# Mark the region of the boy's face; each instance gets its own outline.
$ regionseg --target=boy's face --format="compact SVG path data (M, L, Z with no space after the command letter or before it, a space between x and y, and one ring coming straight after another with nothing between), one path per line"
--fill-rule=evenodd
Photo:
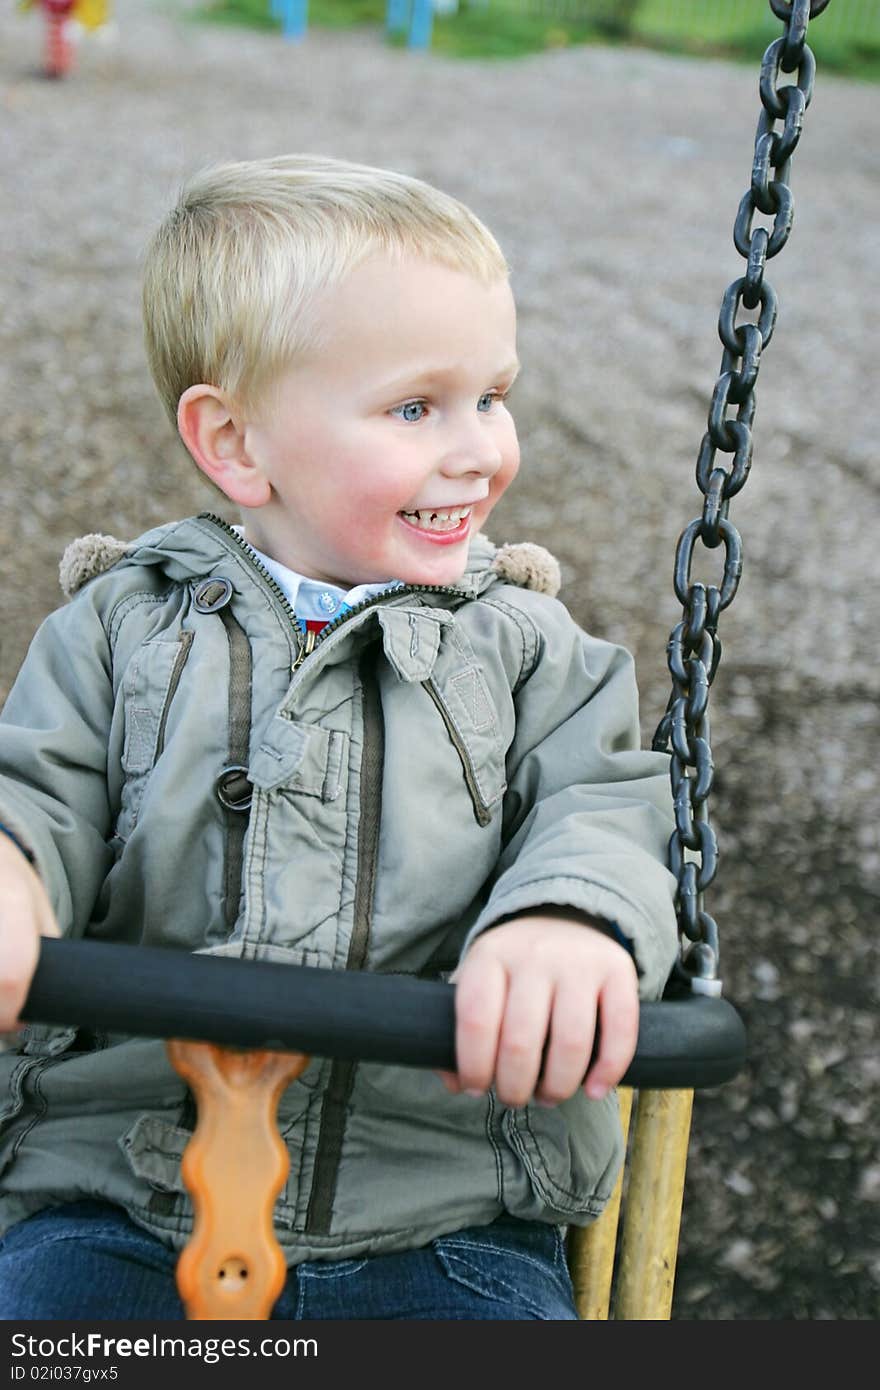
M347 586L396 578L414 584L454 584L464 572L469 542L517 472L520 456L514 423L503 400L516 375L515 308L509 285L502 279L487 287L467 274L429 261L376 258L355 269L340 285L327 292L319 309L320 346L283 377L267 405L245 429L248 454L271 485L269 502L243 512L247 540L307 577Z

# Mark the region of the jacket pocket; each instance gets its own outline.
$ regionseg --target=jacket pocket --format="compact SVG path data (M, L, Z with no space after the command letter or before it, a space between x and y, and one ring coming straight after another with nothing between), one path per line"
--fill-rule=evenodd
M180 1165L184 1150L191 1136L191 1132L157 1116L144 1113L121 1138L119 1143L135 1176L146 1182L156 1190L168 1193L183 1193L185 1189L180 1172Z
M140 1115L119 1140L119 1146L134 1176L153 1190L144 1209L152 1216L176 1217L186 1210L191 1200L181 1173L182 1158L194 1131L156 1112L147 1112ZM323 1064L322 1059L315 1059L301 1076L287 1086L280 1097L276 1120L278 1133L293 1157L297 1149L297 1129L320 1084ZM291 1183L290 1179L276 1203L282 1215L287 1211L286 1196Z
M136 1178L147 1185L150 1195L138 1209L147 1217L171 1219L177 1223L191 1212L191 1203L181 1175L181 1163L184 1151L191 1137L190 1131L175 1125L159 1116L144 1113L119 1140L119 1146Z
M24 1104L24 1084L29 1071L39 1064L35 1059L29 1059L19 1054L6 1053L0 1059L0 1072L4 1085L5 1094L0 1105L0 1178L14 1159L19 1138L20 1120Z
M506 789L504 755L499 732L497 714L478 668L474 665L465 667L441 682L432 677L422 683L439 712L449 738L461 762L465 783L469 792L478 824L484 827L490 823Z
M524 1178L514 1215L526 1219L555 1220L580 1224L599 1215L610 1198L623 1158L624 1150L616 1091L599 1101L589 1100L580 1092L560 1106L509 1108L501 1113L501 1134L518 1161Z
M122 691L125 707L125 717L122 765L125 774L116 833L120 839L127 839L136 825L148 777L164 747L172 704L191 650L194 634L187 630L180 630L177 640L155 639L144 643L133 656L123 676Z
M343 732L327 729L321 725L298 722L278 713L272 720L250 763L249 778L255 786L264 791L288 791L315 797L324 802L336 802L344 788L344 773L347 768L348 735Z
M77 1037L77 1029L28 1024L15 1051L0 1056L0 1086L5 1093L0 1101L0 1176L14 1160L22 1142L44 1112L44 1104L34 1102L40 1073L69 1049Z

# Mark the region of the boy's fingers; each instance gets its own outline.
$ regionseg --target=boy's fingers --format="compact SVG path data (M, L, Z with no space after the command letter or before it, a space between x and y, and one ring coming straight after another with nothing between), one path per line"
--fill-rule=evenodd
M501 1026L495 1072L496 1091L503 1104L515 1106L525 1105L531 1098L537 1082L553 999L552 979L541 977L529 979L521 972L517 972L510 985Z
M596 1005L591 993L580 990L558 989L554 998L549 1040L536 1099L548 1104L557 1104L573 1095L584 1080L592 1050L596 1024Z
M24 1003L38 957L38 939L34 928L7 930L0 932L0 1032L9 1033L19 1027L18 1015Z
M599 1042L597 1057L586 1078L585 1093L592 1099L601 1099L621 1078L631 1061L637 1046L639 1013L638 996L628 978L614 978L607 982L600 995L598 1016Z
M460 968L455 997L457 1074L460 1089L478 1094L484 1093L491 1085L495 1071L496 1054L507 989L507 973L499 962L484 956L479 961L467 962Z
M49 899L40 880L19 851L15 850L13 855L4 866L3 892L0 915L0 1032L9 1033L19 1028L19 1014L26 998L39 959L39 936L58 937L60 933Z

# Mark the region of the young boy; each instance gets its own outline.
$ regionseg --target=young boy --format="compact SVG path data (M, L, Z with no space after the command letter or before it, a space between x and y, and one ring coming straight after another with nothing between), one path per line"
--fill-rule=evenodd
M40 628L0 721L0 1029L14 1029L38 952L38 935L56 932L336 968L449 976L456 980L457 1072L442 1079L409 1068L316 1059L282 1097L278 1121L291 1158L290 1178L276 1206L276 1231L291 1271L274 1317L574 1318L562 1234L602 1210L622 1160L614 1087L635 1051L639 998L659 995L677 950L672 878L663 865L671 821L667 758L640 750L633 666L626 652L583 634L556 598L556 562L537 546L493 546L480 532L520 465L516 433L506 400L516 375L515 314L505 259L489 231L458 202L409 177L322 158L292 157L215 167L192 180L150 243L143 299L149 357L157 387L194 461L239 513L238 527L210 514L161 527L129 545L92 535L68 549L61 576L72 601ZM172 1270L192 1223L179 1169L192 1109L161 1043L29 1025L0 1062L6 1097L0 1116L0 1315L7 1318L181 1317Z

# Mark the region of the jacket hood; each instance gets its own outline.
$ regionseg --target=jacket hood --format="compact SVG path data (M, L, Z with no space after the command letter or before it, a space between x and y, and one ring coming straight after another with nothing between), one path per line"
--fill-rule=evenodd
M231 544L240 545L227 522L208 512L187 520L163 525L128 543L101 533L90 533L68 544L59 565L59 579L64 594L70 599L88 582L119 564L158 565L173 580L184 581L202 576L222 559ZM561 585L560 566L552 554L542 546L527 542L496 546L480 532L471 541L467 566L455 588L465 598L476 597L496 582L507 582L555 597Z

